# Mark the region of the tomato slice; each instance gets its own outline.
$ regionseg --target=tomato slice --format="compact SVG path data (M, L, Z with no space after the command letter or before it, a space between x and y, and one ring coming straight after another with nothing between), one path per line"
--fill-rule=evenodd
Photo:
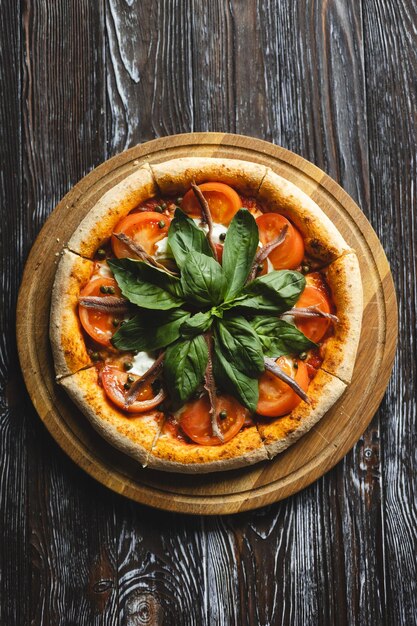
M328 296L324 290L320 285L321 282L315 274L306 275L307 284L295 306L298 308L307 308L313 306L326 313L330 313L330 304ZM318 318L314 318L296 319L296 327L307 336L312 341L316 343L320 341L327 331L331 323L329 319L316 317Z
M217 256L217 259L220 264L222 263L222 259L224 246L221 244L215 244Z
M118 328L113 323L115 316L112 314L94 310L79 305L79 315L82 326L89 336L98 343L105 346L110 346L110 339ZM89 296L105 297L111 294L102 293L100 287L114 287L114 292L113 296L121 297L121 292L116 282L113 278L103 277L98 277L91 279L80 293L80 297Z
M152 211L147 211L140 213L132 213L120 221L114 229L114 233L123 233L141 245L147 253L153 255L156 250L155 244L159 241L167 236L171 218L165 215ZM111 243L114 254L118 258L132 257L132 253L130 249L112 235Z
M207 393L195 401L187 403L181 411L180 420L180 425L182 429L190 439L201 445L220 445L222 442L212 434L210 411L210 403ZM240 430L249 414L248 410L238 403L232 396L226 395L217 396L217 410L218 414L225 410L227 415L224 419L218 418L218 422L220 430L226 442L233 438Z
M271 372L265 371L259 379L259 398L257 408L257 413L264 416L271 417L277 417L288 414L301 402L301 398L284 382L275 376ZM303 361L286 357L280 357L276 362L286 374L294 378L303 390L307 391L310 380L307 367ZM298 368L294 369L294 363L298 363Z
M151 384L144 386L135 402L130 405L126 405L126 396L128 391L123 387L127 380L127 373L120 370L116 367L107 364L101 371L101 380L107 397L117 406L123 410L132 413L140 413L154 408L164 400L165 394L162 388L157 395L154 395ZM140 377L134 376L135 380Z
M209 206L213 221L225 225L229 225L234 215L242 206L242 202L236 191L231 187L223 183L213 182L209 182L199 185L199 186ZM193 190L191 188L185 195L182 201L181 207L183 211L192 217L201 217L201 208Z
M289 227L283 243L273 250L268 257L276 270L283 269L295 269L300 265L304 257L304 241L299 231L284 217L277 213L266 213L256 219L259 231L259 238L262 244L266 244L277 237L280 233L285 225Z

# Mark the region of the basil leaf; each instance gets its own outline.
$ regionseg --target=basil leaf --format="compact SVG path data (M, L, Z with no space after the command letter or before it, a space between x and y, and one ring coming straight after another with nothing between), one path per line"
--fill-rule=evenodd
M175 309L168 311L159 313L153 310L152 314L146 312L136 315L122 325L114 335L111 342L117 349L124 350L153 351L166 346L179 338L181 325L190 317L190 313L181 309Z
M206 332L211 327L213 319L211 312L199 312L194 315L189 317L181 326L181 335L184 337L193 337L199 334Z
M237 316L232 318L225 318L222 320L218 320L216 325L223 354L227 357L228 361L235 367L249 376L257 376L264 371L264 361L261 341L247 320L241 316Z
M243 406L247 407L251 412L255 412L258 402L259 395L258 380L255 378L249 377L238 369L231 363L230 364L227 357L223 352L217 334L214 335L213 373L218 386L227 391L237 398Z
M308 339L304 334L293 325L283 320L272 317L256 317L251 321L251 325L258 335L267 356L278 358L280 356L291 354L298 354L314 348L317 344Z
M208 359L208 348L205 339L201 334L191 339L179 339L167 348L164 361L164 375L166 384L172 401L175 408L182 406L192 395L202 383L207 365Z
M305 277L299 272L287 270L280 270L278 271L273 271L252 281L241 291L240 295L236 300L235 306L243 307L246 310L265 313L282 312L292 307L297 301L306 284Z
M187 216L184 212L177 208L175 212L175 216L170 225L168 232L168 244L180 269L184 266L186 257L189 252L193 250L209 256L214 257L204 231L197 226L192 219Z
M190 251L185 258L181 276L181 284L185 298L190 302L194 304L206 306L219 304L223 299L226 287L226 280L221 265L213 258L195 251Z
M246 209L240 209L235 215L228 229L223 251L222 260L222 265L227 281L226 299L233 298L241 289L244 285L248 276L254 260L259 241L259 234L257 225L255 220L251 213Z
M166 310L180 307L184 302L180 280L164 271L154 267L144 262L127 258L107 261L109 266L113 272L123 295L131 302L143 308L148 309Z

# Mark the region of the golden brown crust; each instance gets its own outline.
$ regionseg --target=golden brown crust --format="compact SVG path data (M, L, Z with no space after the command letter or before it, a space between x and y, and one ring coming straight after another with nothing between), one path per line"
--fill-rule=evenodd
M257 427L268 453L271 459L291 445L314 426L334 404L343 393L346 387L344 382L320 369L316 376L310 383L307 394L311 402L311 406L303 401L288 415L270 420L265 418L258 422Z
M290 182L269 169L259 189L258 198L267 211L278 212L288 218L299 230L303 236L307 255L324 265L329 264L350 249L337 229L317 204L300 189Z
M223 471L246 466L267 459L267 454L256 427L252 426L241 431L231 440L225 444L218 446L204 446L182 442L169 433L162 432L153 448L148 460L148 466L153 468L171 472L188 473L203 473Z
M65 249L59 263L53 287L52 293L50 323L50 337L56 373L57 378L71 374L92 363L87 351L78 314L78 298L80 291L88 281L93 271L93 262L78 256Z
M336 313L339 321L334 327L334 335L327 340L325 357L321 368L347 382L351 381L354 366L360 337L363 308L363 295L361 278L358 259L355 253L350 253L341 257L330 265L324 272L327 282L330 287L334 303L336 307Z
M225 159L201 157L190 157L177 159L161 163L151 165L156 182L162 194L183 194L187 191L194 180L198 184L210 181L223 182L232 186L239 192L248 195L256 195L267 170L265 166L250 162L233 159Z
M93 258L98 248L108 240L118 222L142 202L158 193L150 168L147 164L137 170L104 194L80 224L67 243L69 249L87 258Z
M94 366L80 371L73 375L64 378L59 381L72 399L96 429L110 444L132 457L145 466L149 452L162 424L162 413L155 411L151 411L145 414L136 414L128 415L119 410L107 400L104 390L98 383L98 372Z

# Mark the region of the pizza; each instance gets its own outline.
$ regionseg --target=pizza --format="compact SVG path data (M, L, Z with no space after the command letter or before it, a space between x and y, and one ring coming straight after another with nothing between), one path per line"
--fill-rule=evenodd
M57 381L96 429L109 443L148 467L171 472L196 473L222 471L272 459L312 428L338 400L351 380L360 335L363 304L361 279L357 256L319 206L300 189L264 165L238 160L195 157L142 165L102 196L67 242L57 269L51 300L50 335Z

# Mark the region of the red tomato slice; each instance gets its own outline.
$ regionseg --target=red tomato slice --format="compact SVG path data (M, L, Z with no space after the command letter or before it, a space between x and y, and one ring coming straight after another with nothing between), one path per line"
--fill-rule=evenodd
M220 264L222 263L223 250L224 246L220 244L215 244L217 256L217 259Z
M141 213L134 213L129 215L119 222L114 230L114 233L123 233L138 243L145 249L147 253L153 255L156 250L155 244L162 239L167 236L171 218L156 212L150 211L146 211ZM132 257L132 252L122 243L112 235L112 248L115 255L118 258Z
M180 425L182 429L190 439L201 445L220 445L222 442L216 437L212 435L209 399L207 393L195 401L187 403L181 411L180 420ZM226 411L227 415L223 420L218 417L218 422L220 430L226 442L233 438L240 430L246 418L249 414L249 411L239 404L237 400L228 395L217 396L217 412Z
M114 404L123 410L132 413L140 413L154 408L164 400L165 396L163 389L155 396L152 389L151 385L145 385L135 402L130 405L126 405L126 396L128 391L123 387L127 380L127 373L120 370L116 367L107 364L101 371L101 378L104 389L107 396ZM135 380L140 377L134 376Z
M271 417L276 417L288 414L301 402L301 398L284 382L275 376L271 372L265 371L259 379L259 399L257 407L257 413L264 416ZM286 374L294 378L303 390L307 392L308 386L310 381L307 368L304 362L300 360L294 360L289 357L280 357L276 362ZM298 369L294 368L294 362L298 363Z
M266 213L256 219L259 231L259 238L262 244L266 244L277 237L280 233L285 225L289 227L283 243L270 253L268 257L276 270L283 269L295 269L300 265L304 257L304 241L299 231L284 217L277 213Z
M320 288L320 281L317 280L315 274L306 276L307 284L295 306L299 308L307 308L313 306L326 313L330 313L330 303L326 292ZM318 318L314 318L296 319L296 327L307 336L312 341L316 343L320 341L327 331L331 323L329 319L316 317Z
M89 336L98 343L105 346L110 346L110 340L117 329L113 323L115 315L98 311L84 307L79 304L79 315L82 326ZM80 293L80 297L87 296L96 296L104 298L109 295L101 292L100 287L113 287L115 291L113 296L121 297L121 292L116 282L113 278L103 277L98 277L91 279Z
M198 185L208 203L211 213L214 222L228 225L237 211L242 207L242 202L239 196L235 190L229 186L223 183L213 182L210 182ZM201 217L201 208L193 190L191 188L185 195L182 202L181 207L183 211L192 217Z

